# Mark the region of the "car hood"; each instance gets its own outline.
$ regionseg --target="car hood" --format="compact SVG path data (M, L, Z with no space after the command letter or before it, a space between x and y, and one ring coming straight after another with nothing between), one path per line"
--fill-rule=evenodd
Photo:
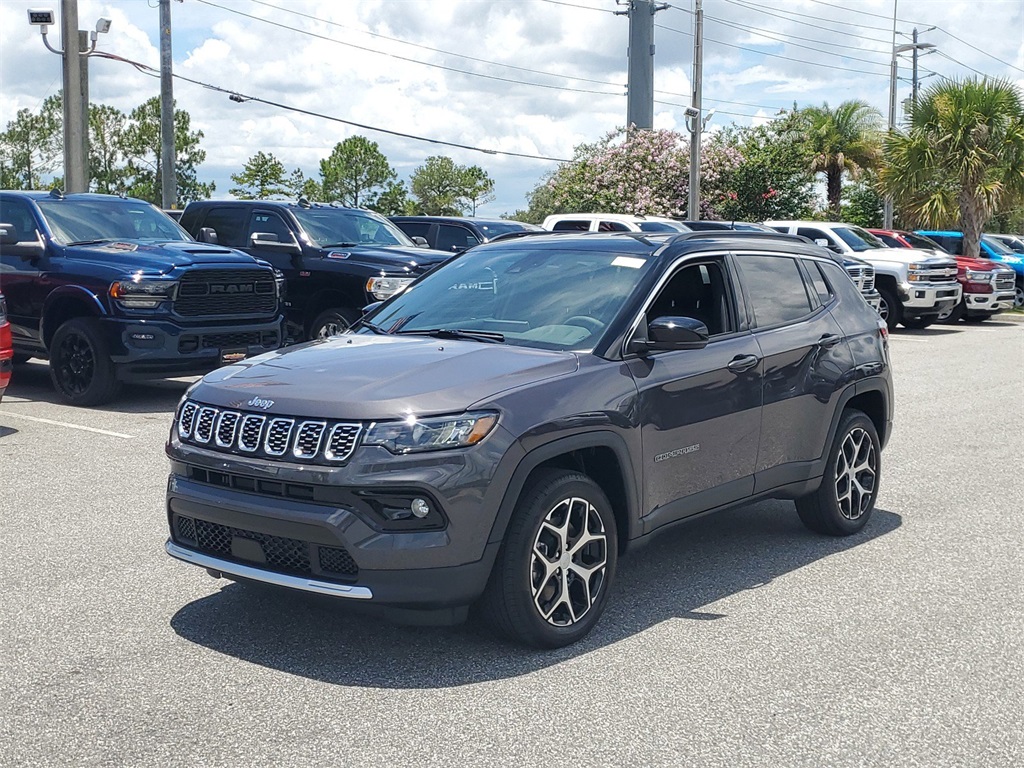
M968 256L958 255L954 257L959 267L967 269L990 271L999 269L1007 271L1007 267L1003 264L986 259L970 257Z
M209 405L292 416L331 419L374 420L401 418L405 415L458 413L503 391L574 372L578 367L578 359L574 353L545 351L507 345L412 336L379 336L347 334L262 355L208 374L190 390L189 398Z
M870 262L883 261L896 262L905 264L916 263L930 263L952 265L955 261L953 256L949 254L943 254L930 250L911 248L879 248L859 252L856 257Z
M167 241L163 242L123 240L92 245L66 246L63 251L66 258L101 262L105 265L124 268L133 272L139 270L149 273L165 273L175 268L207 264L255 265L256 261L252 256L225 247L189 241Z
M415 247L393 246L360 245L356 246L320 249L321 255L328 260L356 262L391 270L406 271L414 275L428 270L453 256L451 252Z

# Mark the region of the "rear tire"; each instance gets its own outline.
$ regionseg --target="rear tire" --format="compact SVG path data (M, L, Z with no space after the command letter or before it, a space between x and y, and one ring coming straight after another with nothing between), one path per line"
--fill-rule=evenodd
M894 292L885 285L877 286L880 296L879 314L886 323L889 331L894 331L903 318L902 306L899 302Z
M49 362L51 378L58 394L68 404L83 407L95 406L109 401L117 395L121 385L116 376L116 367L110 358L110 352L95 318L78 317L66 321L56 330L50 344Z
M860 532L870 519L878 493L881 468L880 456L881 448L875 425L867 415L857 409L847 409L842 416L828 456L825 472L819 489L795 501L800 519L808 529L821 534L836 536L847 536Z
M609 501L599 486L583 473L558 469L543 469L534 474L518 501L481 603L483 617L499 635L520 643L541 648L558 648L577 642L596 625L604 609L617 565L617 529Z
M312 340L325 339L344 332L360 317L359 313L352 309L340 307L326 310L320 313L311 323L308 338Z

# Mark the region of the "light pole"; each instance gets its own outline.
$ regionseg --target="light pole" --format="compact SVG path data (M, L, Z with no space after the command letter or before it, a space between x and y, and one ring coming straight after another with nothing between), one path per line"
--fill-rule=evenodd
M30 25L38 26L45 46L51 52L62 56L63 92L64 185L66 192L86 192L89 186L88 167L88 68L84 59L95 51L98 35L109 31L111 24L110 19L100 18L92 32L79 31L77 0L61 0L62 25L62 49L58 50L51 45L47 36L49 26L55 23L55 12L50 9L29 9L28 16ZM85 34L89 36L90 46L85 50Z

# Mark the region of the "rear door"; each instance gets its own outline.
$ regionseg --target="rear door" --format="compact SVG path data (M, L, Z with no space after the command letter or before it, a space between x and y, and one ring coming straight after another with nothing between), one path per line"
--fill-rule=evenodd
M42 285L49 262L49 255L30 245L39 240L39 225L30 204L24 200L11 196L0 196L0 222L11 225L8 236L17 242L0 243L0 293L5 294L14 343L19 346L40 347L40 321L43 300L48 289Z
M626 363L637 386L639 401L638 414L643 444L645 531L677 519L748 496L753 491L753 477L761 420L761 353L751 333L740 323L730 265L723 255L680 265L650 300L642 323L664 316L693 317L706 323L711 340L705 349L655 352L627 359Z
M813 281L797 258L788 254L738 253L736 257L742 278L743 290L760 355L763 359L763 392L760 440L756 462L756 493L788 483L809 479L813 462L821 457L843 376L854 367L843 331L821 299L830 295L817 272Z

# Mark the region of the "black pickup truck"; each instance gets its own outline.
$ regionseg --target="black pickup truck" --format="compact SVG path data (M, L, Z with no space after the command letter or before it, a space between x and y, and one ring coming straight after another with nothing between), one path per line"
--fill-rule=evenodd
M198 240L236 248L269 262L286 277L286 335L289 342L328 337L345 330L362 315L364 307L386 299L404 289L413 280L453 255L418 245L390 221L373 211L334 204L312 203L303 198L296 201L205 201L189 203L179 223Z
M281 346L283 333L281 313L283 278L267 263L231 249L198 243L162 212L145 201L100 194L66 194L55 192L0 192L0 289L6 295L16 363L33 357L48 358L55 389L67 403L84 406L98 405L115 397L124 380L198 374Z

